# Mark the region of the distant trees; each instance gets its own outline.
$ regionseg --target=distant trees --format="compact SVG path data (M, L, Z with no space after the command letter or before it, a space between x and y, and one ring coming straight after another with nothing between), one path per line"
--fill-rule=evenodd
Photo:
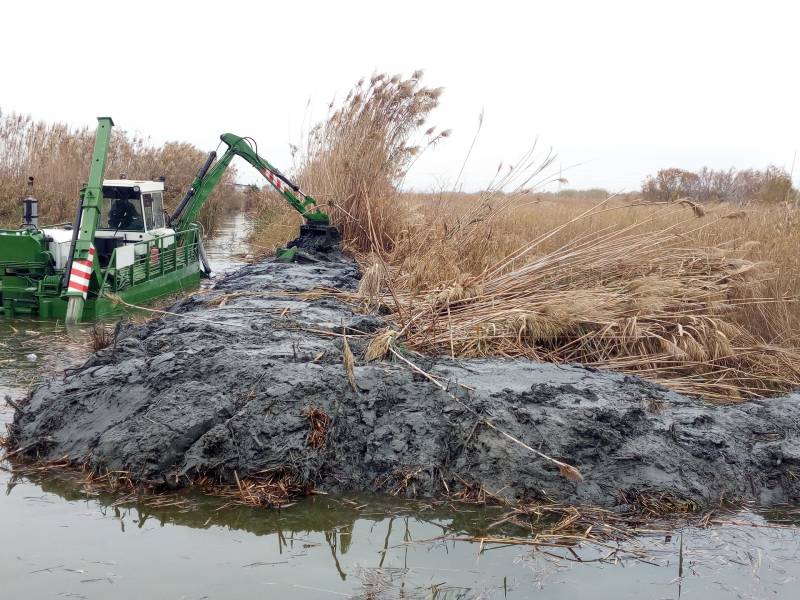
M642 192L645 200L664 202L673 201L679 198L689 198L696 201L751 202L778 202L794 199L798 192L793 188L791 176L783 169L771 165L762 170L751 169L741 170L716 170L705 167L696 172L675 168L663 169L645 179L642 186Z

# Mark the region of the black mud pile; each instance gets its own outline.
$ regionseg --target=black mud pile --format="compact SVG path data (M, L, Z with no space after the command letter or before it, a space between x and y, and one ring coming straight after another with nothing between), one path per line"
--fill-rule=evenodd
M506 497L615 505L636 494L665 494L702 504L751 499L770 504L800 501L800 403L797 395L729 407L712 407L631 377L581 368L503 360L414 359L421 367L451 383L450 390L482 417L478 417L399 362L363 363L364 338L349 338L356 357L354 392L342 366L342 339L329 333L371 333L384 326L378 317L354 313L349 307L329 299L304 300L281 292L299 292L322 286L354 289L359 275L355 265L337 252L315 262L284 264L269 260L243 268L222 280L211 293L194 295L170 309L182 314L122 328L114 346L95 353L80 370L37 388L14 419L13 440L29 459L57 460L64 456L101 470L127 470L143 481L171 485L208 474L226 482L267 470L295 475L324 492L368 490L432 497L478 485ZM529 445L579 468L586 479L578 484L559 475L558 469L481 424L485 418ZM317 407L331 418L322 446L309 446L309 409Z

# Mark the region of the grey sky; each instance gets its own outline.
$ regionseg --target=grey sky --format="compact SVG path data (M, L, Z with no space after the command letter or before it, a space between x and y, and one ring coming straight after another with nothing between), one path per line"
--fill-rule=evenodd
M553 147L565 169L571 187L601 186L614 190L637 188L645 175L663 167L761 167L771 163L790 168L795 151L800 149L800 87L798 75L800 4L788 1L552 2L345 2L246 2L233 0L213 2L45 2L29 0L2 4L0 108L73 124L93 124L96 115L112 115L118 127L148 135L153 141L186 140L210 151L225 130L256 138L260 151L280 168L290 168L288 142L298 143L307 124L324 116L330 99L343 96L356 80L375 71L406 73L423 67L428 85L446 87L432 123L453 130L453 136L420 160L406 183L423 190L454 182L483 109L486 122L464 176L467 189L488 183L500 161L513 162L538 136L542 149ZM241 166L243 180L253 179Z

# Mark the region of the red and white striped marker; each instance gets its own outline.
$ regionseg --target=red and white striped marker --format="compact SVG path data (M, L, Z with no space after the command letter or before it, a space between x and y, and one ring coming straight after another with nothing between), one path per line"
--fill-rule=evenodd
M285 191L286 187L285 183L278 177L268 170L265 169L263 173L267 179L278 191L282 193Z
M89 258L82 260L73 260L68 287L68 292L80 292L85 300L88 293L93 264L95 249L93 245L90 245L89 252Z

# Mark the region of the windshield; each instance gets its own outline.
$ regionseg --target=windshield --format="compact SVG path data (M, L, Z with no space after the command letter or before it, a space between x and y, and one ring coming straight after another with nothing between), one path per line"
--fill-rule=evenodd
M142 208L139 192L130 187L114 187L104 186L99 228L115 230L131 230L140 231L144 230L144 221L142 217Z

